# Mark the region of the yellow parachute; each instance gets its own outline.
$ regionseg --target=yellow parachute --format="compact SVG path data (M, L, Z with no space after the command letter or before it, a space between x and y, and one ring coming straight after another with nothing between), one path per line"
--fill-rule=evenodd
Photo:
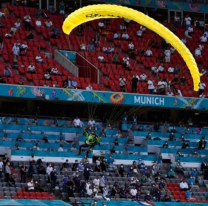
M200 74L196 63L194 58L187 47L183 43L180 39L169 30L161 24L148 16L142 13L137 11L130 8L114 5L94 5L90 6L87 6L77 10L69 15L65 20L62 27L64 33L69 35L72 30L79 25L86 22L98 19L105 18L126 18L134 21L144 26L153 31L162 37L170 43L180 54L186 63L191 73L193 79L194 87L194 91L198 91L199 87L200 79L201 74Z

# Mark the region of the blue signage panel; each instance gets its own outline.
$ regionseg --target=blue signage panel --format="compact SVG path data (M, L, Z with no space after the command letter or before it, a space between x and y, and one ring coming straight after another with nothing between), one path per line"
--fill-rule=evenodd
M208 99L201 98L173 97L154 95L149 95L135 94L114 92L94 91L90 91L75 89L56 88L42 87L11 85L2 84L0 87L0 96L7 97L27 98L34 99L57 100L67 101L84 102L96 103L109 104L121 105L144 106L156 107L177 108L184 108L200 110L208 110Z

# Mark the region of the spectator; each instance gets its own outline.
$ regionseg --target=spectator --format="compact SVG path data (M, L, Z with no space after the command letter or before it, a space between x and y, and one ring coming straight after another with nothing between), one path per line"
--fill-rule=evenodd
M204 35L200 37L200 42L205 43L207 42L207 37L205 33Z
M53 85L51 85L55 88L59 88L59 86L57 82L55 81Z
M42 23L40 19L37 19L35 23L35 24L38 28L42 27Z
M189 190L189 187L186 181L185 180L184 178L181 183L179 185L181 191L185 191Z
M5 172L5 181L8 182L11 174L10 162L8 161L6 164L4 172Z
M114 182L114 184L111 191L111 195L109 196L114 197L115 197L115 195L119 193L119 187L118 182Z
M81 51L85 51L86 49L86 45L83 43L81 43L80 48Z
M116 154L116 150L114 146L111 150L110 148L110 154Z
M135 49L133 42L130 42L128 45L129 51L134 51L134 47Z
M70 178L68 180L66 183L66 187L68 192L68 197L74 197L74 193L73 193L76 182L78 185L78 181L77 183L79 176L78 178L78 174L75 180L75 177L74 179ZM79 189L79 187L77 188L77 187L76 185L76 189L78 189Z
M69 75L68 77L64 82L64 86L65 84L67 88L71 88L72 87L72 83L71 78Z
M89 84L86 88L87 91L92 91L93 89L93 87Z
M47 169L46 167L46 172L48 176L48 183L51 183L51 173L53 170L52 164L50 163L49 162Z
M162 147L163 148L168 148L168 142L166 140Z
M129 40L130 39L128 33L126 32L122 34L121 38L125 40Z
M65 12L65 5L63 1L61 1L61 3L59 5L59 10L60 14L63 14L64 16Z
M12 52L14 56L18 59L18 57L20 53L20 49L15 43L12 49Z
M176 28L180 25L181 21L180 17L176 14L176 16L174 18L174 25Z
M149 57L153 56L153 54L150 48L146 50L145 54L148 58Z
M53 25L53 24L51 20L47 20L46 19L45 24L47 28L51 28Z
M40 165L37 166L37 173L40 174L44 174L45 176L46 172L46 169L43 164L43 162L41 162Z
M126 172L124 168L124 165L122 164L121 163L118 173L120 177L125 177L126 176Z
M134 185L130 191L131 198L134 199L136 197L137 193L137 190Z
M102 30L104 29L105 25L103 21L101 20L98 24L99 29Z
M93 42L89 43L87 46L87 50L90 52L95 51L95 47L93 43Z
M24 17L24 22L26 30L30 30L31 28L31 24L30 23L32 19L31 18L29 14L26 14Z
M4 72L4 76L7 77L11 77L12 76L12 72L10 68L7 66L5 66Z
M202 57L201 50L199 47L197 48L196 48L194 53L196 57Z
M8 30L5 34L5 36L7 39L11 39L12 37L12 33L9 31Z
M140 170L141 169L145 167L145 163L144 162L140 157L137 161L137 166Z
M124 23L120 25L120 30L125 31L126 31L126 25Z
M51 187L53 191L56 185L57 177L57 172L55 168L52 169L54 170L52 170L50 175L51 177Z
M35 58L38 63L45 63L42 58L40 54L40 52Z
M165 62L168 62L166 63L170 62L171 54L171 53L170 49L166 49L164 52L165 56Z
M144 33L146 31L146 27L145 27L141 25L140 27L140 31L141 29Z
M206 143L205 138L204 135L198 143L198 149L200 149L201 151L201 149L205 150L206 148L207 141Z
M98 59L100 62L104 62L104 57L101 52L98 57Z
M187 29L184 34L185 37L188 38L193 38L188 34L190 33L188 29Z
M41 13L39 9L38 8L35 12L35 18L39 18L37 19L41 18Z
M141 81L144 82L145 82L147 77L145 73L143 72L140 76Z
M200 96L203 92L204 94L205 87L206 89L206 85L201 79L201 82L199 84L199 94Z
M189 179L188 177L188 182L190 186L191 184L191 186L195 184L195 178L191 176L190 177Z
M44 78L47 80L52 80L49 72L48 72L44 74Z
M114 32L114 39L116 40L120 39L120 33L116 32L115 34Z
M185 22L186 29L188 29L191 25L191 23L192 19L187 15L184 20Z
M174 67L170 66L168 69L168 71L171 75L172 74L174 73Z
M34 39L35 35L31 30L30 31L26 36L27 39L32 40Z
M73 89L77 89L77 81L75 80L75 76L71 82L71 85Z
M134 92L135 94L137 91L137 84L139 80L139 79L138 75L133 75L132 79L131 79L132 93Z
M33 192L34 190L34 184L32 179L31 181L27 183L27 188L29 192Z
M167 177L170 178L175 178L175 173L172 168L168 171Z
M184 170L182 165L181 164L180 160L178 159L175 165L175 171L179 173L183 174L183 170Z
M64 151L62 143L58 149L59 152L63 152Z
M73 120L72 124L74 127L78 127L78 128L82 126L82 123L78 117L77 117Z
M61 75L61 73L59 73L58 69L55 67L54 66L51 70L51 74L57 75Z
M14 23L14 27L17 29L19 29L21 25L21 24L20 20L18 20Z
M122 77L120 78L119 79L120 91L123 92L125 92L126 78Z
M189 32L192 33L194 32L192 31L194 31L192 26L191 25L188 29Z
M110 155L108 159L107 160L108 166L110 170L112 170L117 171L117 167L113 164L115 160L114 159L111 155Z
M28 67L27 72L32 73L36 73L34 63L31 63Z
M28 50L28 46L26 41L20 45L20 50L23 51L27 51Z
M154 81L151 79L149 79L147 83L148 85L149 94L153 94L154 88L155 90Z
M138 30L137 32L137 36L140 37L142 37L143 31L142 30Z

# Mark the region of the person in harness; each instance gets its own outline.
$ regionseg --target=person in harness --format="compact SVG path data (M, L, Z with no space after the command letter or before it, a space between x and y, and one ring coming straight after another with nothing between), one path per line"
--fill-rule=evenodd
M93 130L91 133L88 133L85 127L84 130L84 134L86 137L85 143L81 145L80 145L78 154L76 155L80 155L82 150L82 148L87 148L86 155L88 158L89 151L93 148L94 148L95 145L98 144L100 145L101 137L97 136Z

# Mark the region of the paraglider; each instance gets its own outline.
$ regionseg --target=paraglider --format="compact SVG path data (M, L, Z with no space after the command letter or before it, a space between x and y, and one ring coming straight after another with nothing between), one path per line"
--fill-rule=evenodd
M189 50L177 36L164 26L158 22L146 15L133 9L121 6L115 5L93 5L91 6L87 6L77 10L69 15L65 20L62 27L64 33L69 35L72 30L79 25L86 22L98 19L105 18L125 18L136 22L148 28L156 33L170 43L178 52L182 57L186 63L189 69L193 79L194 86L194 90L198 92L200 80L201 73L200 75L197 65L193 56Z

